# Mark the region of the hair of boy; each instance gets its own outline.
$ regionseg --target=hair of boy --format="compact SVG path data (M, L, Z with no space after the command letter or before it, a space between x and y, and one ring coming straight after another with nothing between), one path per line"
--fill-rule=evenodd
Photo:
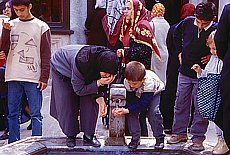
M211 2L203 2L199 3L196 7L195 13L195 17L201 20L210 21L212 21L216 15L217 11L215 4Z
M215 30L211 32L207 39L206 44L209 48L209 44L210 45L214 43L214 38L216 31L217 30Z
M12 0L13 7L14 6L18 6L23 5L29 7L30 4L32 4L31 0Z
M128 81L142 81L144 78L146 74L146 70L144 65L141 63L136 61L133 61L129 62L126 66L124 76Z

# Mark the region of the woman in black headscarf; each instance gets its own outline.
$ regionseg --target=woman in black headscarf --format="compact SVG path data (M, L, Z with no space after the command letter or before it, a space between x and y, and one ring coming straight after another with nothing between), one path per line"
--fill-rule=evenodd
M51 108L50 115L57 119L62 130L64 134L68 137L66 142L67 146L72 147L76 145L75 139L77 134L81 131L84 132L83 138L84 142L91 145L95 147L99 147L101 145L94 134L95 134L95 129L98 116L98 111L100 108L100 115L104 117L107 113L107 108L104 99L104 94L107 86L106 85L111 83L115 79L117 72L118 63L118 59L115 53L106 48L102 46L88 46L74 45L70 45L59 49L56 51L51 60L52 72ZM78 118L79 108L80 110L80 122L81 130L79 128L79 122Z

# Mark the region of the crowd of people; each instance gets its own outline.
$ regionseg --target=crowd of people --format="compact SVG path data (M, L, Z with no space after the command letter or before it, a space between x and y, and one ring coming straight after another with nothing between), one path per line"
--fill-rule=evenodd
M212 73L221 75L220 84L221 102L215 120L218 142L213 149L213 154L224 154L229 152L230 142L229 126L228 122L230 109L228 93L229 85L227 80L229 76L230 35L230 3L225 6L219 22L215 23L217 12L215 4L211 2L201 2L196 7L192 4L185 4L181 10L181 21L171 26L164 17L166 8L160 3L156 3L150 11L145 8L145 0L126 0L123 5L106 4L106 0L96 0L95 11L95 17L87 18L85 25L88 30L88 45L68 45L60 48L51 56L51 37L49 25L33 16L31 12L32 5L31 0L11 0L7 3L11 5L10 22L2 22L3 26L0 48L0 60L6 61L5 80L8 86L7 108L4 108L7 114L5 134L9 132L9 143L14 142L20 139L20 126L23 100L23 95L28 102L32 131L32 136L42 136L42 117L41 113L42 99L42 91L46 88L51 68L52 82L50 113L58 122L63 132L67 137L66 142L67 147L76 147L76 135L84 131L83 142L95 147L101 146L95 134L98 113L103 117L109 114L106 103L108 90L111 83L123 83L127 91L127 106L113 109L112 114L117 117L125 115L126 119L126 135L131 135L131 142L127 145L131 149L137 149L142 136L149 136L145 117L147 117L156 141L154 149L164 149L165 134L170 134L170 138L165 141L171 145L188 141L188 131L192 136L192 143L188 148L194 151L200 151L204 150L203 142L208 128L209 121L203 117L199 105L197 92L199 85L199 79L205 77ZM122 13L114 15L118 19L113 21L113 26L109 25L111 17L106 11L108 5L112 5ZM123 10L117 7L124 6ZM7 9L3 12L8 15Z

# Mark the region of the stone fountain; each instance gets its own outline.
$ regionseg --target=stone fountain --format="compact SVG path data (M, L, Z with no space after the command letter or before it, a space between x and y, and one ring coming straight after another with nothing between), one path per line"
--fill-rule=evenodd
M108 146L121 146L126 145L125 140L125 116L121 116L117 117L112 114L112 110L115 108L120 107L124 107L126 103L126 90L123 84L112 84L110 88L110 97L109 120L109 135L105 141L105 145Z

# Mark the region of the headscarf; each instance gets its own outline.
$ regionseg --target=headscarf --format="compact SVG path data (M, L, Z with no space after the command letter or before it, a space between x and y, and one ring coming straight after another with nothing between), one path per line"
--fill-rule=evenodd
M105 10L106 6L106 0L96 0L95 10L97 8L104 8Z
M100 72L104 72L109 73L114 75L117 74L118 66L118 58L115 52L113 52L109 49L105 47L101 46L85 46L79 51L75 59L75 62L76 66L85 79L87 85L88 84L92 82L92 81L100 78Z
M153 7L151 12L151 16L152 18L157 17L163 17L165 13L165 9L164 5L160 3L156 3Z
M193 16L195 12L195 6L193 4L187 3L188 4L184 4L182 7L180 15L180 18L183 19L189 16Z
M125 18L123 20L121 28L120 39L122 41L127 30L128 32L129 30L129 34L132 39L134 39L135 42L147 45L148 46L151 48L156 57L160 59L160 53L157 47L156 41L151 27L148 21L147 20L147 12L142 3L138 0L127 0L126 3L129 2L131 3L133 7L132 6L133 11L131 19L130 28Z

